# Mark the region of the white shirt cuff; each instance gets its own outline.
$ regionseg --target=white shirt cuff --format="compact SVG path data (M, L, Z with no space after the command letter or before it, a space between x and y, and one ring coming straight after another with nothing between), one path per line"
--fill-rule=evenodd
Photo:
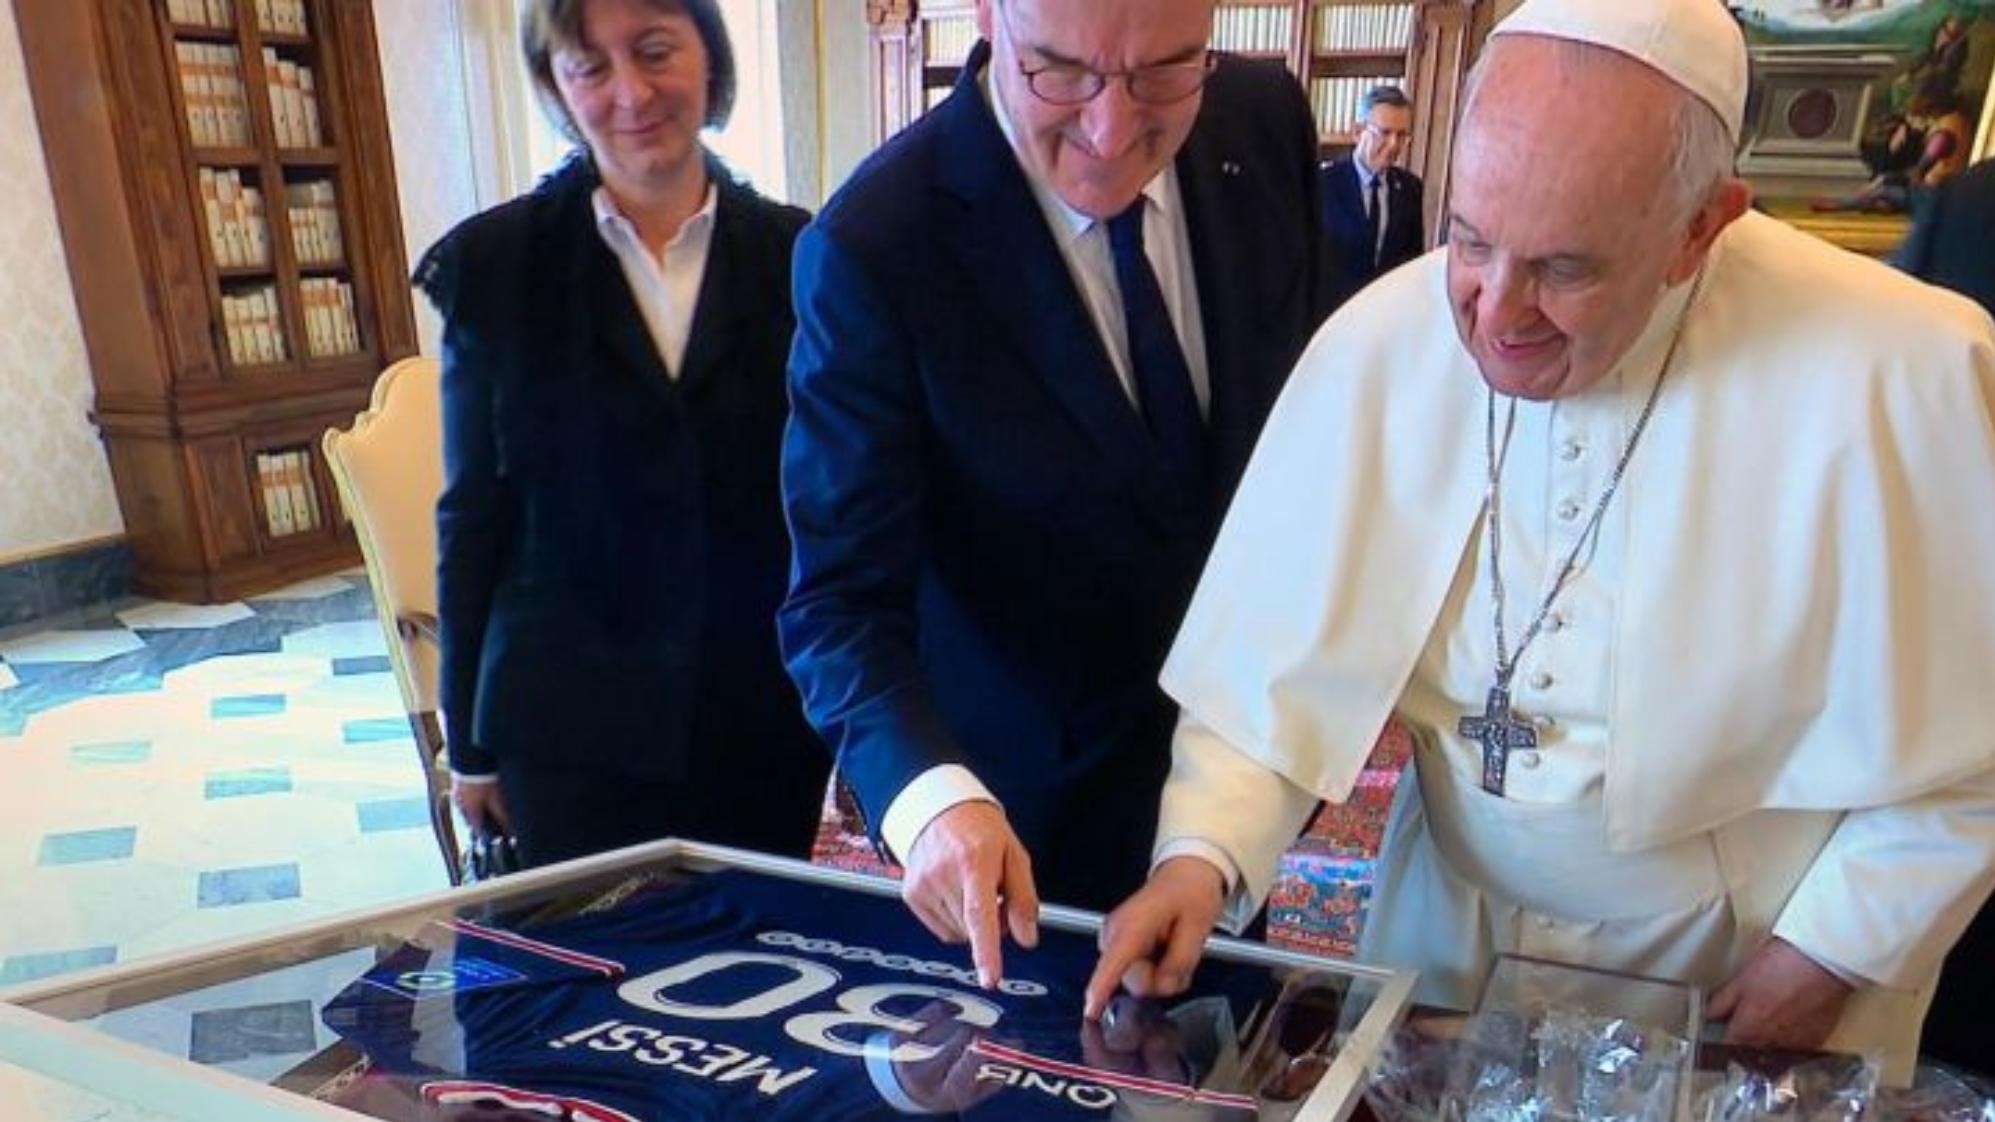
M499 782L499 777L496 773L476 774L469 774L460 772L453 769L450 774L454 782L474 786L495 784Z
M988 789L967 768L957 764L944 764L928 769L906 785L889 805L880 823L880 835L892 856L905 865L919 836L934 819L954 806L971 801L998 802Z

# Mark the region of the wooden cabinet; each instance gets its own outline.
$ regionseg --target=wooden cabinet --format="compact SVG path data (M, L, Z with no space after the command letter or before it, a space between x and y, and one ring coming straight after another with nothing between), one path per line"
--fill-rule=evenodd
M1212 46L1232 53L1282 61L1304 86L1317 115L1322 153L1327 157L1347 152L1354 143L1359 98L1373 85L1394 84L1403 87L1416 105L1416 132L1406 165L1428 181L1428 230L1438 229L1436 218L1446 196L1448 150L1463 78L1490 20L1491 0L1232 0L1217 5ZM973 0L869 0L867 8L876 73L875 141L882 141L946 96L976 38Z
M93 419L103 434L143 593L183 600L228 599L357 562L359 553L318 453L318 435L364 409L373 378L385 365L417 348L370 0L15 0L17 21L96 389Z

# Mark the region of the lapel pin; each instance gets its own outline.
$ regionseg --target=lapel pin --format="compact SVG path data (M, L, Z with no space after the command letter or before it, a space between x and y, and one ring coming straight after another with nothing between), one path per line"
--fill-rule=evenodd
M1237 176L1241 174L1242 168L1238 162L1228 160L1222 162L1221 167L1222 173L1229 176Z

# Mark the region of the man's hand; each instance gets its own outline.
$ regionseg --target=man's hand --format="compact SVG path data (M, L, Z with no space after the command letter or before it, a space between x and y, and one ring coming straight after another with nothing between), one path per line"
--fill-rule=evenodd
M1709 1018L1728 1022L1725 1043L1812 1051L1821 1047L1836 1027L1853 988L1784 940L1774 938L1761 945L1738 973L1714 994L1706 1010Z
M1183 991L1224 904L1224 877L1212 864L1195 857L1176 857L1154 870L1147 884L1110 914L1101 931L1102 956L1086 990L1085 1015L1090 1020L1099 1018L1115 994L1118 982L1138 996L1169 996Z
M1036 946L1039 904L1026 851L996 804L980 800L956 804L931 821L919 834L906 861L902 895L911 910L934 935L951 945L969 941L981 985L989 989L1002 979L1002 942L1005 928L1022 947Z
M474 835L487 836L509 836L511 832L510 822L500 785L496 782L467 782L461 777L452 775L452 798Z

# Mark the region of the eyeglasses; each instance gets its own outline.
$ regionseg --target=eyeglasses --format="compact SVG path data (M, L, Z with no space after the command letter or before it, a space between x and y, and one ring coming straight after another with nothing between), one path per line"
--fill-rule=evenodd
M1125 71L1103 72L1075 65L1051 64L1034 68L1019 64L1020 71L1030 91L1044 102L1059 106L1071 106L1089 102L1102 93L1111 79L1122 78L1131 100L1152 105L1170 104L1186 99L1199 91L1216 65L1216 56L1209 51L1198 61L1154 65Z
M1041 100L1055 106L1074 106L1091 101L1106 89L1111 79L1121 78L1131 99L1145 104L1162 105L1178 102L1198 92L1217 65L1217 54L1207 49L1195 60L1160 64L1119 71L1099 71L1073 64L1049 64L1030 68L1021 60L1017 64L1029 90ZM998 21L1016 56L1017 44L1004 9L1000 7Z

